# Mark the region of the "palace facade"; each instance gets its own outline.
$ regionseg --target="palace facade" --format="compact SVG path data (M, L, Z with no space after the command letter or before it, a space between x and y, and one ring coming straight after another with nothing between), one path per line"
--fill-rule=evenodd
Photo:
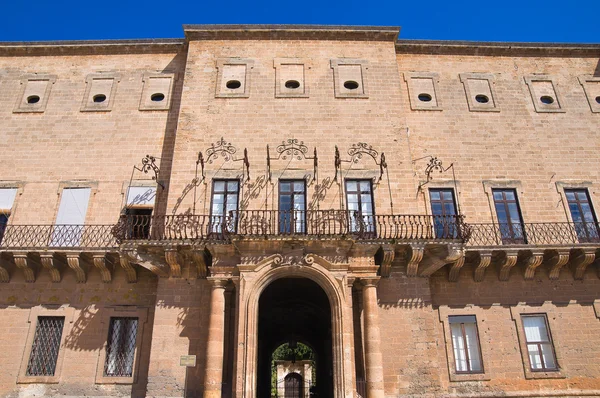
M185 38L81 42L0 43L0 131L3 154L0 166L0 396L87 396L247 398L278 396L354 398L413 397L555 397L600 396L600 209L600 45L399 40L399 27L184 25ZM309 346L314 362L274 378L273 350L284 344Z

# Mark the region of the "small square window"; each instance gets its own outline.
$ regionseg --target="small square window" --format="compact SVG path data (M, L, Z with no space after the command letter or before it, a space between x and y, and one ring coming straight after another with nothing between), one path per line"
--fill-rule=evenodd
M173 88L176 77L174 73L155 72L157 73L146 72L143 76L143 86L139 109L144 111L157 110L169 110L170 108Z
M111 111L116 91L117 85L119 81L119 75L114 73L95 73L87 76L86 81L86 88L82 104L80 109L82 112L95 111Z
M104 376L111 377L132 377L133 373L138 327L138 318L128 317L113 317L110 321L104 369Z
M276 73L275 93L275 97L280 98L290 97L299 98L304 98L308 97L308 89L306 79L306 66L304 61L300 59L288 58L278 58L274 60L274 65Z
M566 112L562 98L559 94L554 80L552 77L544 75L532 75L524 77L526 84L528 85L536 113L549 113L553 112L557 113Z
M38 112L44 112L49 98L52 87L56 80L56 75L40 75L34 74L25 76L21 81L21 94L14 108L13 112L17 113Z
M449 322L452 339L453 353L454 351L455 368L457 373L483 373L483 364L481 354L476 317L468 314L467 316L449 316Z
M31 351L25 375L28 376L54 376L58 359L62 336L65 317L41 316L38 318Z
M412 110L425 110L440 111L442 110L441 99L439 95L438 80L439 82L439 74L426 72L406 72L404 75L404 79L407 83L410 105Z
M500 110L498 106L495 91L494 75L490 74L476 73L460 73L460 79L464 86L466 96L469 108L470 111L499 112Z
M217 84L215 97L222 98L246 98L250 96L250 86L251 70L253 67L253 61L247 59L229 58L227 59L219 59L217 62L218 75L217 73Z
M537 314L533 315L522 315L522 320L526 345L529 359L530 369L534 372L538 372L557 371L558 367L546 316L542 314Z

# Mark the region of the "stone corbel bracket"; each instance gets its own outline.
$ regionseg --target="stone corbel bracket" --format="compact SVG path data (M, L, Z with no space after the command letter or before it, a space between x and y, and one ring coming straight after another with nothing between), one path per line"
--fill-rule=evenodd
M100 272L104 283L109 283L112 279L111 270L107 267L106 262L106 255L103 253L94 253L92 256L94 265Z
M70 268L75 271L77 283L86 283L86 276L85 272L81 266L81 259L79 253L67 253L66 258L67 256L67 262Z
M181 257L178 252L176 248L167 248L165 251L165 259L170 268L170 275L173 277L181 277L181 268L182 270L181 261Z
M51 278L52 282L57 283L61 281L61 275L59 269L55 267L54 258L54 253L40 253L40 258L42 266L49 271Z
M571 253L571 266L574 275L574 279L578 280L582 280L586 271L587 267L597 258L596 249L573 249Z
M460 260L464 262L463 258L465 254L464 249L461 245L446 245L442 246L436 246L426 249L424 257L419 266L419 276L424 277L428 277L447 264L456 262Z
M13 257L15 262L15 265L23 271L25 277L25 281L29 283L35 282L35 272L31 265L32 265L30 261L26 252L20 252L18 253L13 253Z
M492 251L486 251L478 251L476 257L474 275L474 280L477 282L482 282L485 277L485 272L491 262L492 258Z
M139 265L144 268L149 270L155 274L160 277L169 277L169 266L156 260L156 259L153 255L146 253L139 252L138 250L128 250L124 252L125 256L129 259L129 261Z
M414 244L410 244L410 250L407 254L407 275L413 277L417 276L418 268L421 261L422 261L425 249L425 244L416 243Z
M529 250L524 252L523 256L519 261L520 265L524 266L524 280L533 280L536 270L542 262L544 258L544 251L540 250Z
M120 261L121 267L125 270L127 277L127 279L129 283L133 283L137 282L137 274L135 268L134 268L132 263L129 258L125 253L120 253L119 259Z
M210 264L209 257L204 247L200 247L194 249L191 253L191 260L192 264L196 267L197 271L198 278L206 278L208 275L208 268Z
M555 280L559 279L561 269L566 265L570 257L570 253L569 249L560 249L558 250L547 250L544 255L544 263L548 264L549 270L549 280Z
M448 277L449 281L454 282L458 280L460 274L460 270L461 270L465 262L466 257L465 256L461 256L458 260L454 261L451 265Z
M10 280L10 275L8 271L5 267L5 263L4 259L0 259L0 283L8 283Z
M500 281L509 281L511 271L516 264L519 257L518 252L514 251L501 251L496 253L494 257L494 264L498 266L499 271L499 275L498 277Z
M395 255L395 249L393 245L382 245L378 254L378 258L380 255L380 275L385 278L389 277L391 273L391 265L394 259Z

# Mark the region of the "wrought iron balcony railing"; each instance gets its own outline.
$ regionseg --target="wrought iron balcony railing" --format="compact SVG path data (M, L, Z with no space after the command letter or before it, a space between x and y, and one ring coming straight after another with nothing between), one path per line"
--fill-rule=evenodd
M235 235L248 237L287 236L353 236L359 239L414 240L465 240L465 227L461 216L395 215L364 215L358 212L339 210L313 210L309 211L289 210L245 210L231 212L226 216L190 215L149 216L124 215L115 230L120 241L141 240L182 240L193 239L226 240Z
M600 224L593 222L578 223L559 222L555 223L511 223L489 224L468 224L469 234L468 245L473 246L527 245L550 245L595 244L600 244Z
M45 248L57 249L64 248L117 248L119 243L113 231L116 227L112 225L4 225L0 224L0 249L5 249L9 248L13 250L18 249Z

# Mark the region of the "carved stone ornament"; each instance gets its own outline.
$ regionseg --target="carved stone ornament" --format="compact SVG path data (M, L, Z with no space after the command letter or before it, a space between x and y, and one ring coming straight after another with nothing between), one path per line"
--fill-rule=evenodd
M277 267L282 266L311 266L314 262L314 254L310 253L303 256L295 256L285 257L280 254L275 255L272 261L273 266Z

